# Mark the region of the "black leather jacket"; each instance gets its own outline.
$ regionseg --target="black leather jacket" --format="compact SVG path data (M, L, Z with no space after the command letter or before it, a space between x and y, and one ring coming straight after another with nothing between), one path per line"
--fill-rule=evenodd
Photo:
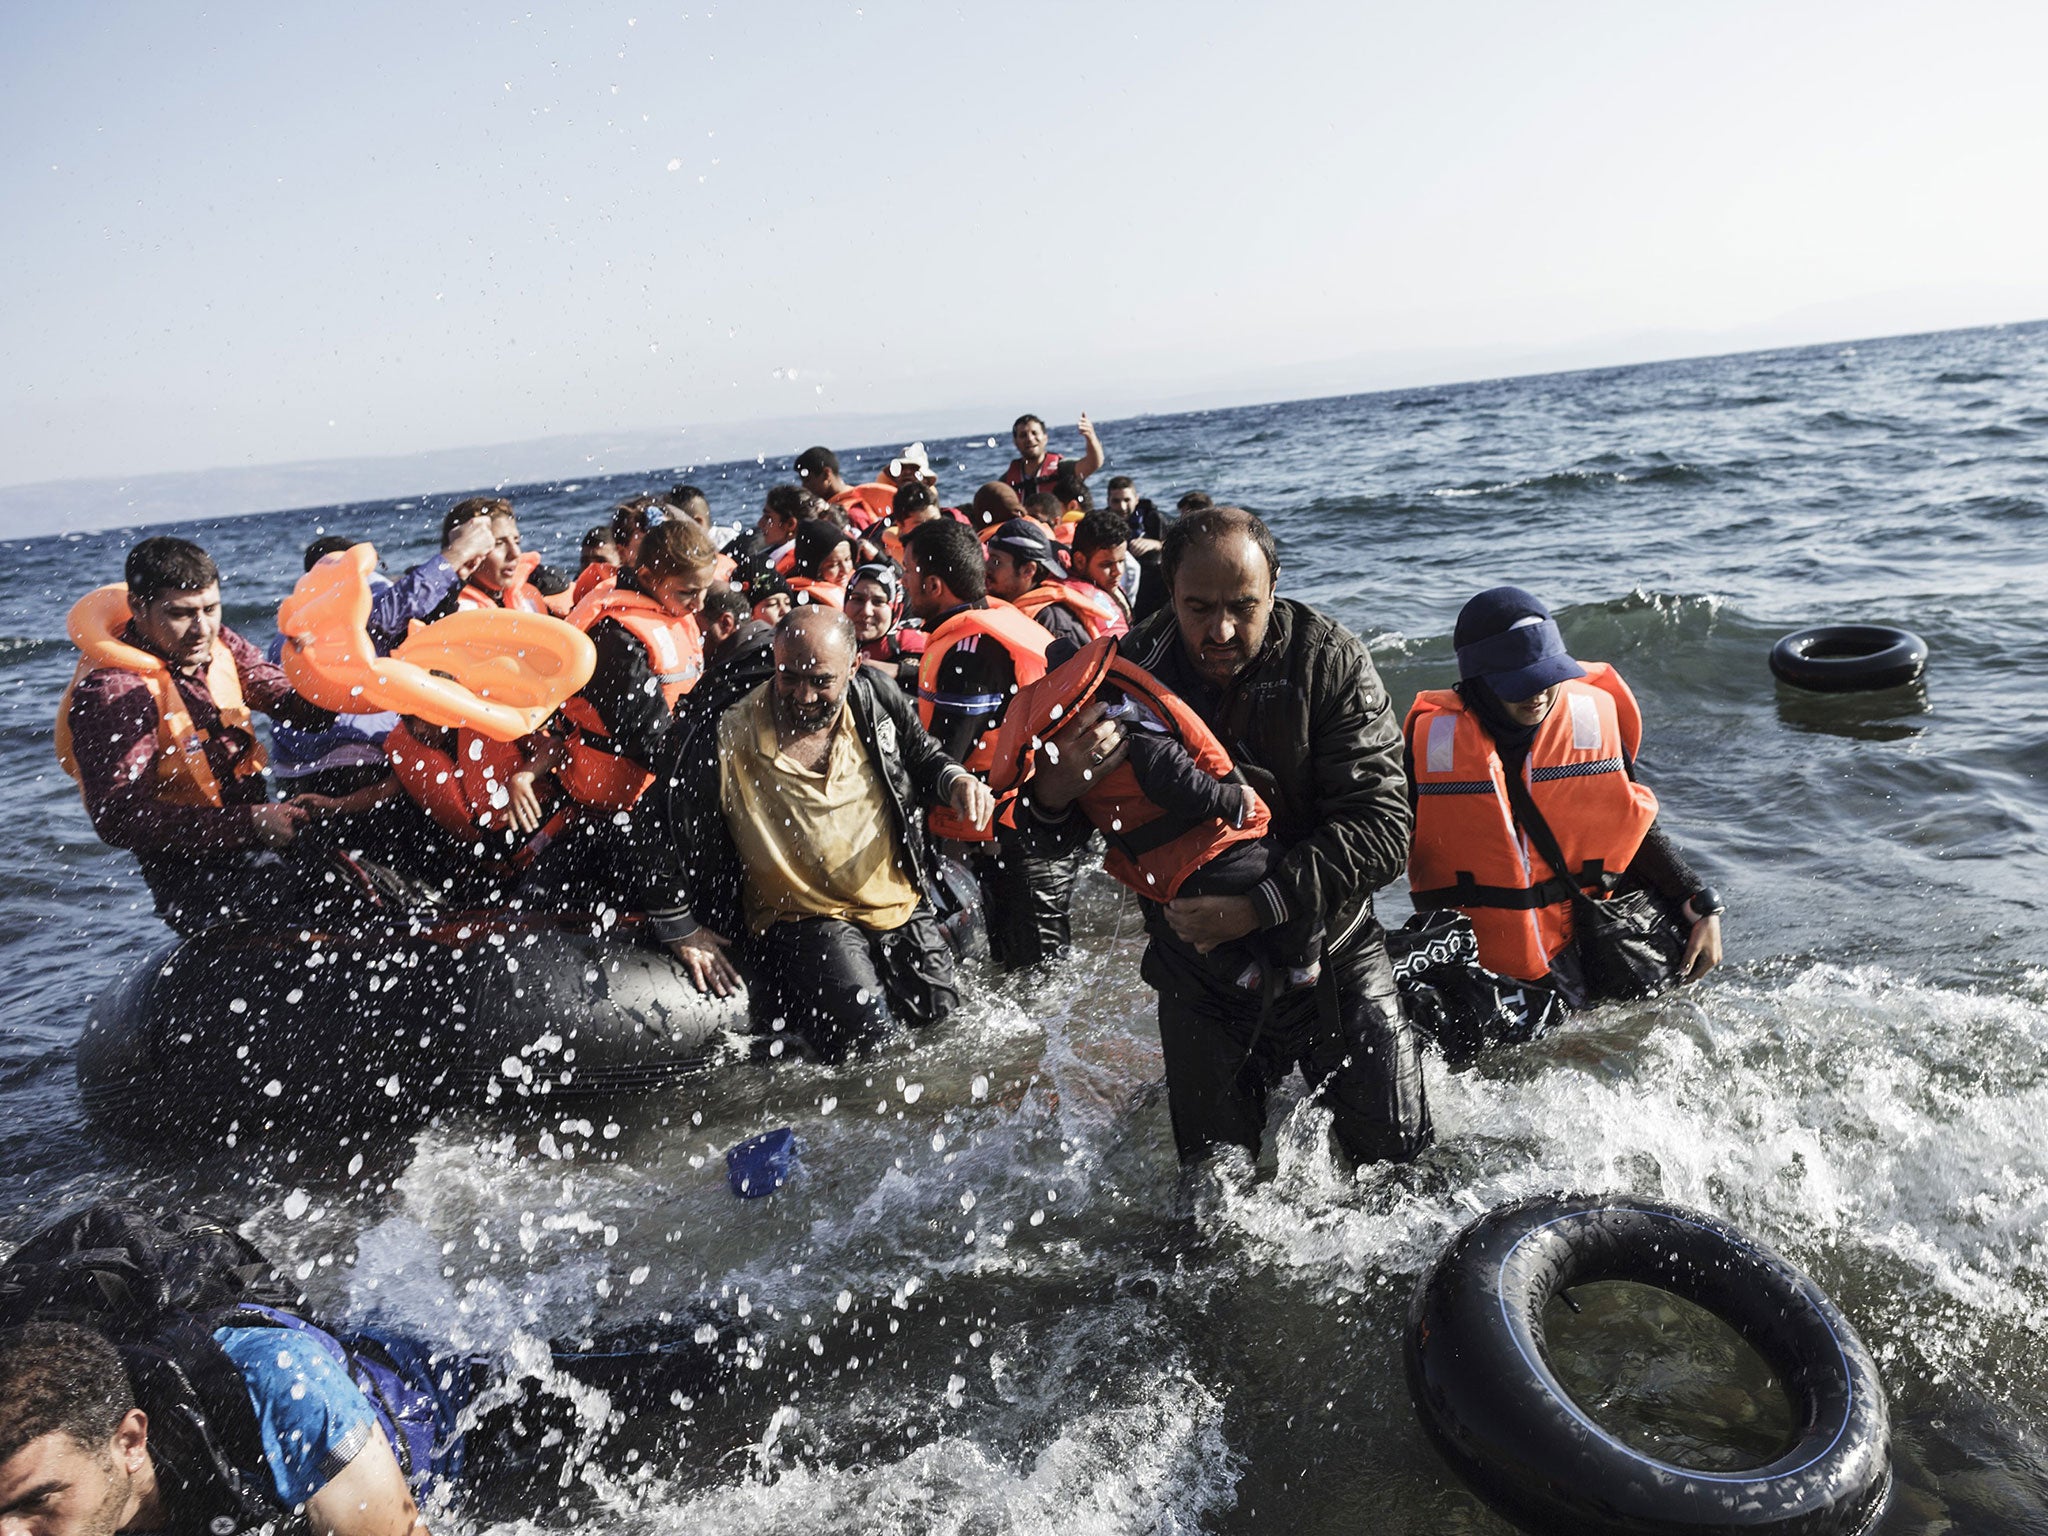
M1156 613L1120 641L1119 651L1178 694L1205 719L1272 812L1272 832L1286 851L1269 880L1250 893L1264 926L1312 913L1319 915L1333 948L1371 917L1371 894L1405 869L1412 827L1399 721L1362 641L1306 604L1284 598L1276 600L1260 652L1248 667L1218 692L1189 666L1172 609ZM1086 836L1087 822L1076 814L1051 823L1020 813L1019 826L1035 825L1037 836Z
M704 926L730 940L744 932L742 890L744 873L724 819L719 792L718 719L744 695L732 694L715 709L685 709L652 785L634 810L632 832L640 904L657 938L666 943ZM856 669L846 693L856 732L883 785L901 867L921 891L927 889L929 872L922 812L945 801L958 776L967 774L921 726L913 707L898 690Z

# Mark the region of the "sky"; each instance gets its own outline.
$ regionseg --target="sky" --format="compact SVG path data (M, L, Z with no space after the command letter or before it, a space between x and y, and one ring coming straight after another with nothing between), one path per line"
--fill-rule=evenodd
M2032 4L1253 3L779 3L204 5L0 6L0 485L371 457L582 435L675 434L701 443L768 421L793 450L850 415L1004 424L1027 409L1054 421L1469 378L2048 317L2047 8Z

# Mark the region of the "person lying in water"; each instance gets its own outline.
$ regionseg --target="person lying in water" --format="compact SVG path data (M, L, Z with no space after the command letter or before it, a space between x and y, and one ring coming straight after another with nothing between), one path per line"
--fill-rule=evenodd
M109 1536L113 1532L244 1533L297 1530L321 1536L426 1536L419 1506L501 1484L571 1444L562 1400L508 1375L493 1357L459 1352L384 1328L346 1328L320 1320L258 1250L209 1216L154 1214L111 1201L65 1216L0 1264L0 1500L0 1531L9 1536ZM550 1347L551 1369L610 1394L612 1409L645 1412L728 1377L745 1349L745 1333L706 1301L693 1300L666 1326L622 1328Z
M713 717L695 714L633 818L644 908L655 934L679 957L700 989L729 996L741 979L730 955L736 952L751 985L757 1028L791 1031L827 1060L880 1043L906 1024L922 1027L941 1021L958 1003L951 954L926 895L929 874L921 823L924 808L942 803L973 824L988 825L994 804L986 785L944 755L900 693L861 666L852 625L840 611L806 605L783 617L774 636L773 677Z

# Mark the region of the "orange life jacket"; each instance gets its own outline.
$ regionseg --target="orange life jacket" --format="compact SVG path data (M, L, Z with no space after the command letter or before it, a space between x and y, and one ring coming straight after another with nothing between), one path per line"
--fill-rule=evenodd
M501 589L491 589L483 586L473 579L464 585L458 596L458 608L487 608L494 607L533 612L549 612L546 600L530 586L531 576L541 563L539 552L530 551L520 555L515 563L513 575Z
M1065 606L1076 614L1091 639L1119 636L1127 632L1129 625L1127 613L1117 599L1092 582L1077 579L1043 582L1018 598L1015 605L1032 618L1055 603Z
M529 766L524 754L516 744L498 742L468 729L457 731L454 755L419 740L403 720L386 738L386 755L403 790L445 830L466 842L473 842L479 829L498 830L510 827L504 788L513 774ZM574 819L574 802L564 800L511 857L510 862L523 867Z
M843 610L846 589L843 585L828 583L805 577L788 577L786 583L798 603L807 602L821 604L837 610Z
M1557 840L1568 871L1552 870L1513 816L1500 755L1480 720L1452 690L1421 693L1408 714L1405 730L1414 765L1417 813L1408 874L1416 909L1456 908L1470 916L1478 936L1480 962L1490 970L1525 981L1540 981L1574 935L1571 882L1602 898L1633 859L1658 811L1653 791L1629 779L1624 762L1635 757L1641 734L1639 709L1627 685L1604 663L1584 663L1587 678L1565 683L1531 743L1524 770L1530 797Z
M849 487L830 498L831 504L845 509L849 515L848 519L857 531L863 531L874 523L889 516L892 512L896 487L880 481Z
M992 748L991 788L1002 792L1021 784L1034 771L1036 751L1107 684L1135 702L1168 728L1201 769L1218 778L1241 780L1228 753L1204 721L1182 700L1150 674L1117 653L1114 636L1097 639L1040 680L1021 689L1011 702ZM1195 822L1170 813L1147 798L1127 761L1089 786L1077 803L1106 841L1105 871L1142 897L1162 903L1174 899L1186 878L1230 845L1263 837L1271 823L1268 807L1254 792L1251 813L1239 827L1213 817Z
M668 709L693 686L703 669L701 635L693 619L671 615L649 595L615 587L600 588L575 608L568 621L586 634L602 619L616 620L641 643ZM596 709L581 692L566 703L562 712L575 728L568 739L571 762L558 776L565 790L579 803L614 810L631 808L653 781L649 770L605 745L610 737Z
M1000 694L954 695L938 691L939 669L952 648L971 636L985 637L1010 653L1019 687L1046 676L1045 655L1052 638L1038 623L999 598L989 597L986 609L964 608L947 617L928 637L919 670L918 709L921 722L928 730L940 707L988 718L988 726L979 734L963 766L987 778L993 759L993 743L1008 697ZM932 809L928 822L933 836L967 842L993 841L993 818L989 828L978 829L946 805Z
M1051 489L1057 467L1062 460L1062 455L1048 450L1042 455L1037 473L1027 473L1021 458L1012 460L1003 477L1004 482L1016 490L1020 500L1025 500L1041 491Z
M56 721L56 753L61 766L76 781L80 772L73 752L69 713L75 688L92 672L101 669L129 671L145 678L158 713L157 748L153 761L159 798L173 805L222 807L221 786L204 749L211 735L196 728L170 667L161 657L118 638L131 617L125 584L113 584L92 591L74 605L67 619L68 632L83 654L61 698ZM253 731L251 714L242 694L238 669L225 643L215 643L206 674L208 690L218 710L222 729L241 732L249 739L246 749L233 765L233 777L238 780L263 771L268 761Z
M600 586L608 586L615 583L619 566L614 563L600 560L591 562L580 571L571 589L571 610Z

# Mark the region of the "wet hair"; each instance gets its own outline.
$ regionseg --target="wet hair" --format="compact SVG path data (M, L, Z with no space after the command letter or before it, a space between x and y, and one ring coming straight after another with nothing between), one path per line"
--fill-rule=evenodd
M964 525L944 517L926 523L911 532L905 540L906 553L915 560L920 576L940 579L958 599L970 602L986 597L985 550L972 531Z
M738 622L744 622L751 614L752 602L746 593L731 585L716 583L707 593L701 609L701 621L707 628L721 617L731 616Z
M799 485L779 484L770 488L764 500L764 509L781 518L800 523L813 515L812 509L817 499Z
M1063 521L1066 509L1065 503L1054 492L1042 491L1033 495L1024 505L1024 514L1050 527L1056 527Z
M309 571L329 554L346 551L358 541L343 536L330 534L317 537L307 544L304 554L304 570Z
M1128 519L1124 515L1104 509L1088 511L1074 527L1072 549L1075 557L1127 544L1130 536Z
M813 446L803 451L794 461L794 468L799 475L810 475L826 473L837 475L841 473L840 461L832 450L823 446Z
M939 505L937 494L933 488L914 479L897 488L892 499L892 516L898 519L912 516L926 509L937 509Z
M599 524L588 529L583 537L580 552L582 561L586 566L599 558L596 551L599 546L609 547L617 553L617 540L610 524Z
M1028 424L1036 424L1042 429L1046 428L1043 419L1033 414L1027 413L1016 419L1011 430L1013 436Z
M837 548L845 544L851 554L851 538L845 529L823 520L809 520L799 524L795 537L795 574L815 579L822 563Z
M655 511L658 504L653 496L637 496L618 504L613 510L609 527L610 537L621 549L635 537L646 534L650 529L666 519Z
M160 535L145 539L132 548L125 560L124 573L131 609L141 608L166 592L202 590L219 582L219 570L212 557L196 543L176 536Z
M1184 515L1211 508L1215 505L1212 497L1200 491L1191 491L1181 496L1176 504L1177 514Z
M849 659L858 659L859 643L852 621L840 610L821 604L801 604L795 606L777 622L775 629L775 643L779 646L785 637L806 640L814 646L822 639L830 637L839 641Z
M664 499L668 505L697 520L696 508L701 507L703 512L702 522L712 521L708 496L698 487L692 484L681 484L672 487Z
M852 533L849 517L846 508L812 496L808 504L807 521L821 522L839 529L850 537Z
M1106 483L1106 493L1113 493L1119 490L1129 488L1135 489L1135 482L1132 477L1124 475L1118 475L1110 478Z
M1084 510L1091 509L1093 504L1090 489L1077 461L1064 460L1055 467L1052 482L1052 491L1064 506L1077 504Z
M1014 488L1002 481L989 481L978 488L971 502L971 511L976 524L981 527L994 526L1026 514L1023 505Z
M1270 575L1276 583L1279 567L1277 548L1271 531L1259 517L1244 509L1228 506L1200 508L1182 517L1167 530L1162 543L1161 572L1168 589L1172 589L1179 566L1188 553L1194 549L1213 547L1229 537L1240 534L1249 538L1264 555Z
M678 519L663 522L648 530L637 553L633 568L638 577L651 581L698 572L715 564L717 552L704 530L692 520Z
M441 543L445 547L460 527L474 519L513 515L512 503L505 498L491 497L471 497L458 502L445 514L441 527Z
M0 1464L12 1458L26 1446L48 1434L61 1433L97 1457L136 1402L130 1378L113 1344L92 1329L70 1323L44 1322L0 1330Z

